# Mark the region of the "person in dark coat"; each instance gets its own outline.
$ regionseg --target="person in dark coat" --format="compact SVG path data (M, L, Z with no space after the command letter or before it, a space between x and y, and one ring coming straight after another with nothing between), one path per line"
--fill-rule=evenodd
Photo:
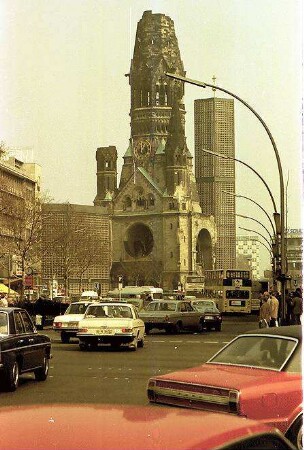
M292 301L292 309L293 323L297 325L301 325L301 316L303 312L302 297L302 293L300 288L297 288L295 292L294 293Z

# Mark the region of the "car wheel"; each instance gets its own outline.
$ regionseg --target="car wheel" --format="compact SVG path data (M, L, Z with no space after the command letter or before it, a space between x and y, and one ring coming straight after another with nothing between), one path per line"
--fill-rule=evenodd
M130 345L130 347L129 347L132 351L136 351L138 346L138 336L136 336Z
M17 361L15 359L9 366L6 375L6 386L8 391L12 392L16 390L18 386L19 382L19 365Z
M143 348L144 346L144 337L143 335L142 340L141 338L138 342L138 347Z
M204 329L204 325L202 324L204 324L203 320L199 320L201 321L199 322L197 331L200 333L202 333Z
M297 449L302 450L303 448L302 439L303 417L301 414L296 420L288 431L286 435L287 437Z
M44 355L42 367L39 368L34 371L35 379L38 381L45 381L48 375L49 369L49 357L48 359L47 355Z
M70 341L70 336L65 332L61 332L61 342L64 343L69 343Z
M181 332L183 328L182 324L183 323L179 321L179 322L176 323L175 328L175 333L177 333L177 334Z
M83 351L87 351L88 349L88 344L83 342L80 342L79 345L80 350Z

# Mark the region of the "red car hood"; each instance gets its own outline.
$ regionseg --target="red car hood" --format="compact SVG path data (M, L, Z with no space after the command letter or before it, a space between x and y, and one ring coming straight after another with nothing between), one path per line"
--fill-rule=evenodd
M207 450L216 448L242 437L246 437L254 433L262 433L271 429L258 422L227 415L205 412L154 406L82 405L37 405L22 407L0 408L1 438L1 449L29 449L33 450L58 449L89 450L87 449L136 450L148 449L153 450L165 449L186 450L203 449Z
M300 379L300 374L272 371L274 370L269 370L237 366L232 366L217 364L204 364L204 365L175 372L151 378L152 379L159 379L184 383L214 386L238 390L267 383L273 383L286 379L293 380Z

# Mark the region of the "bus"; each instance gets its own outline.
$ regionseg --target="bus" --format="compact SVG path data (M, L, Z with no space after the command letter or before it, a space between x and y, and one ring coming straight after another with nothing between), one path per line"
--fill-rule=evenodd
M216 303L220 311L224 313L251 313L251 303L252 287L251 270L226 269L222 269L218 270L205 270L205 286L202 292L203 297L212 298Z

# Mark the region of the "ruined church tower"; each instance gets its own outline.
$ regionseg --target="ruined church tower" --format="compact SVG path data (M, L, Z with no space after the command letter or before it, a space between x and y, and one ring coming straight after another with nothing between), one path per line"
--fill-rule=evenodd
M123 164L119 187L116 187L116 162L117 156L115 147L100 147L96 152L97 166L97 195L95 199L95 205L111 205L113 242L112 251L112 284L114 285L118 275L124 275L124 284L159 285L166 289L176 289L178 285L186 286L189 276L202 273L203 268L212 268L213 250L216 237L213 217L202 214L199 204L193 169L193 157L187 146L185 132L184 84L166 76L166 72L173 72L185 76L184 68L179 49L173 20L164 14L154 14L150 11L145 11L137 26L133 58L128 76L131 93L130 115L131 123L129 142L123 157Z

